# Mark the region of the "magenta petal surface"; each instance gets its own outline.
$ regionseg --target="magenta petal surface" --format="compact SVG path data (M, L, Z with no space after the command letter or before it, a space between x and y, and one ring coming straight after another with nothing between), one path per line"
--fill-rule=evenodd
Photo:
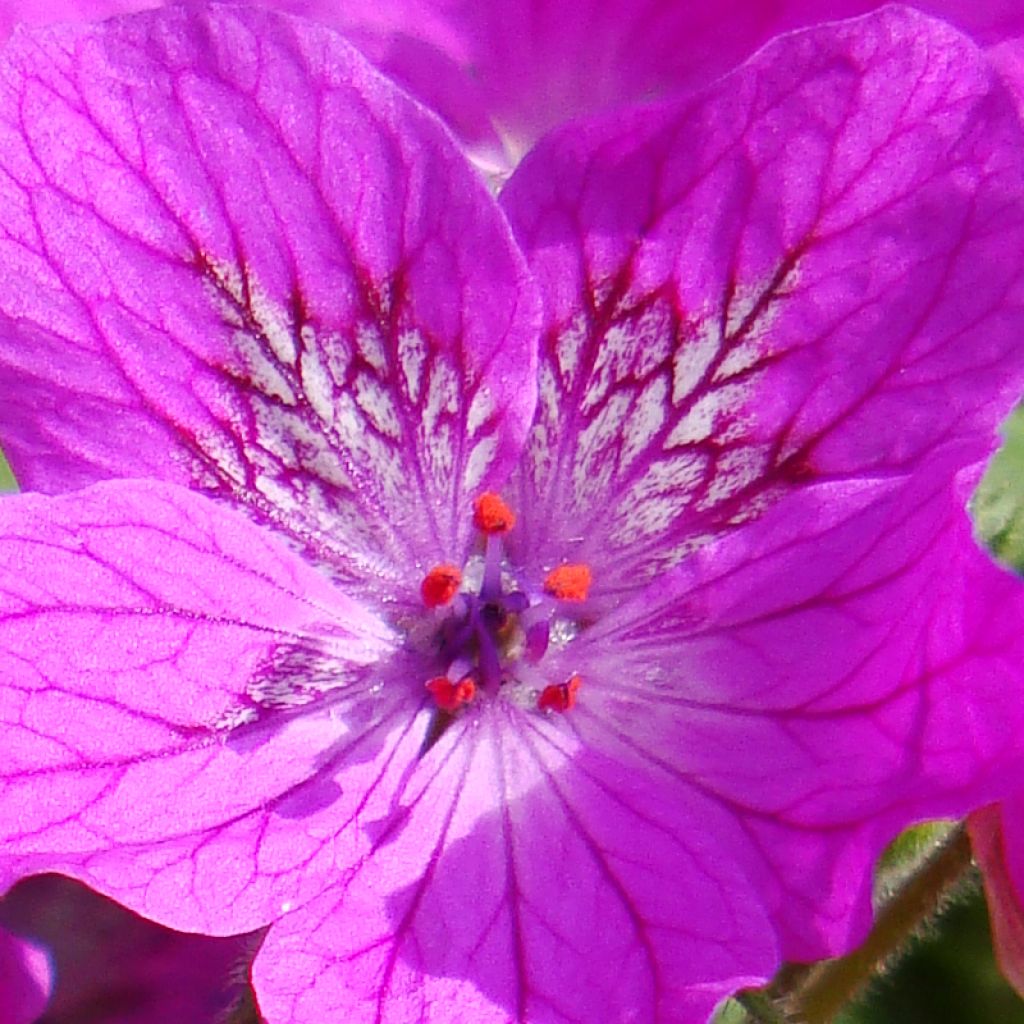
M567 119L703 86L734 68L776 35L802 27L863 14L884 6L876 0L722 0L713 4L682 3L677 0L579 0L571 5L538 0L441 0L414 2L399 0L278 0L277 5L336 25L377 64L448 121L486 166L488 160L512 166L544 131ZM960 0L926 0L913 6L951 22L985 46L1024 34L1024 14L1016 0L964 3Z
M760 520L713 544L596 626L573 649L574 667L593 686L577 710L581 737L595 750L613 742L631 747L734 814L751 844L749 864L780 924L785 957L811 960L848 949L869 920L868 881L874 856L895 831L925 817L959 816L1006 790L1006 773L1019 770L1024 708L1021 703L1024 597L1019 580L993 564L975 544L963 505L976 476L970 473L951 489L940 466L912 478L822 484L780 502Z
M17 24L37 25L93 19L99 19L159 6L163 0L5 0L0 12L0 40L5 39Z
M332 861L331 837L317 827L317 816L340 795L308 783L337 750L347 751L356 780L359 760L372 759L377 726L390 696L366 700L367 676L394 640L378 619L347 599L272 537L237 514L188 491L159 484L109 483L66 497L14 496L0 502L0 716L5 740L0 757L1 884L30 871L56 869L79 876L128 906L175 927L233 934L265 923L290 899L317 893ZM301 718L294 709L313 704Z
M51 973L45 952L33 944L25 941L0 927L0 1024L32 1024L41 1013L46 1005L51 981Z
M177 8L91 26L22 34L8 46L0 64L0 201L6 213L0 240L0 437L22 487L54 493L116 475L156 477L218 494L286 532L340 574L390 593L416 586L407 567L453 557L467 541L469 497L507 472L519 451L534 405L536 293L500 212L444 130L328 29L252 9L215 7L193 15Z
M968 821L973 854L982 874L988 906L994 951L1002 974L1019 993L1024 993L1024 902L1021 898L1018 879L1024 878L1024 859L1021 855L1021 829L1014 821L1019 822L1024 811L1024 794L1018 793L1008 799L972 813Z
M640 770L628 759L615 764L582 751L579 742L556 723L507 706L491 708L468 725L452 728L397 796L392 820L372 858L342 874L338 885L273 926L254 966L254 982L262 1010L274 1024L310 1024L340 1013L348 1023L471 1020L476 1024L618 1020L704 1022L715 1003L739 986L761 983L774 969L776 953L756 895L718 846L723 816L699 796L672 790L652 765Z
M45 948L54 966L56 983L46 1011L47 1024L217 1024L245 986L245 969L258 941L254 936L216 938L174 932L142 919L73 880L54 875L42 875L23 880L0 900L0 920Z
M522 163L501 197L545 292L547 323L541 352L539 409L518 480L522 549L542 564L581 558L595 566L595 590L624 591L677 564L695 547L755 516L783 495L817 480L907 472L936 445L973 440L977 459L991 451L996 426L1022 390L1021 266L1011 254L1024 244L1019 127L1010 100L977 48L943 24L895 7L875 16L781 38L727 79L693 100L620 115L553 134Z

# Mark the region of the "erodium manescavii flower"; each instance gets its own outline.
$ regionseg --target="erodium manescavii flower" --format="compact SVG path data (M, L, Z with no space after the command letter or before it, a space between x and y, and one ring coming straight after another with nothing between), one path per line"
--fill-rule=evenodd
M506 173L546 130L571 118L706 85L743 61L770 39L785 32L826 21L861 15L884 5L878 0L720 0L713 4L681 0L576 0L572 3L553 3L548 0L270 0L270 6L319 20L344 32L371 60L442 116L484 167ZM921 0L912 6L949 21L987 48L1024 36L1024 12L1018 0Z
M441 125L326 28L257 11L217 6L16 35L0 55L0 440L26 493L0 501L0 882L49 869L68 872L168 927L228 935L271 924L253 973L267 1021L698 1022L732 988L765 979L779 961L842 950L866 925L869 863L894 830L926 814L958 814L998 796L1022 737L1020 588L975 546L964 507L1002 419L1024 387L1024 143L1012 102L975 45L945 25L901 8L784 37L704 93L567 127L535 147L495 201Z
M576 0L572 3L554 3L549 0L263 0L258 6L310 18L338 29L376 65L445 119L482 166L503 176L547 129L572 118L703 86L735 67L776 35L822 22L861 15L884 5L880 0L723 0L711 4L680 0ZM996 47L1024 37L1024 13L1018 0L920 0L912 6L950 22L985 47ZM7 0L0 11L0 37L16 23L36 24L104 17L165 5L195 4L198 0Z

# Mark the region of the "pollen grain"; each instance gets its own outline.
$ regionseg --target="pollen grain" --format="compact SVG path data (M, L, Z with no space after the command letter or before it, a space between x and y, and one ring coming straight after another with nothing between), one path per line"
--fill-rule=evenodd
M577 694L582 685L582 678L578 675L573 675L566 683L549 685L545 687L538 697L538 709L546 711L566 712L575 706Z
M582 563L561 565L552 570L546 577L543 584L545 592L559 600L570 602L581 602L587 599L592 582L592 574L589 566Z
M508 533L515 526L516 518L513 512L500 496L492 492L485 492L474 500L474 524L478 530L487 535Z
M445 676L439 676L428 681L425 685L426 689L430 692L439 708L447 712L453 712L472 701L476 692L476 687L472 678L467 676L458 682L453 682Z
M435 608L444 606L450 603L457 593L463 579L460 571L455 565L444 563L433 567L424 578L421 584L421 596L424 604L429 608Z

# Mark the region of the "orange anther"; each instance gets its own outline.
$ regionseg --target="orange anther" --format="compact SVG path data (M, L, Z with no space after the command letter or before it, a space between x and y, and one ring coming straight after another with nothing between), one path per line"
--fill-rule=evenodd
M475 684L472 678L468 676L455 683L443 675L430 680L425 684L426 688L432 695L438 707L443 711L454 712L460 707L472 701L475 695Z
M460 570L455 566L447 563L443 563L432 568L421 583L421 594L424 604L430 608L440 607L448 604L454 597L458 591L462 579Z
M586 600L592 583L592 574L588 565L580 563L578 564L564 564L552 570L545 579L543 585L546 592L559 600L571 602L581 602Z
M576 704L576 696L582 684L582 678L578 675L574 675L566 683L547 685L538 697L538 707L542 710L550 710L560 712L564 712L571 709Z
M492 492L484 492L474 502L474 524L478 530L488 535L506 533L514 527L516 519L515 515L505 502L496 494Z

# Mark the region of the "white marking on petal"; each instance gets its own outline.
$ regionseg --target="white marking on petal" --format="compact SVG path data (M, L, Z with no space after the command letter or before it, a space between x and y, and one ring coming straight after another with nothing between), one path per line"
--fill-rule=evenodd
M315 346L315 337L303 337L304 350L300 358L300 374L305 394L313 410L323 424L328 428L333 424L335 414L332 382ZM310 328L309 335L313 333Z
M476 490L482 482L487 471L493 463L498 449L498 438L492 435L483 439L474 445L466 464L465 479L467 490L472 491Z
M356 401L377 430L394 440L399 441L402 433L398 416L389 392L378 380L360 372L355 381Z
M709 323L703 323L696 333L684 339L677 349L673 361L673 387L672 398L673 404L677 405L692 394L694 390L700 383L719 351L720 341L716 328Z
M426 357L426 346L420 334L415 331L403 331L398 338L398 359L402 373L406 395L413 404L418 403L422 385L423 368Z
M432 430L428 429L422 432L421 439L427 468L437 488L442 490L453 473L455 460L451 426L447 423L442 423Z
M620 393L611 396L597 416L579 435L577 452L573 472L574 496L578 507L587 507L607 493L616 468L615 445L620 436L627 411L630 405L630 396Z
M207 266L214 280L207 281L208 290L212 292L218 306L225 314L237 318L231 323L241 323L237 319L239 307L244 306L243 276L235 263L208 260ZM231 300L226 302L225 295Z
M589 327L588 321L583 314L579 314L574 320L559 333L555 340L555 354L565 390L571 390L575 385L577 372L581 362L582 351L587 342Z
M626 422L624 429L621 462L621 466L624 470L650 445L653 435L658 432L665 422L667 407L668 383L664 378L658 377L649 383L637 400Z
M427 436L437 427L443 413L454 414L458 409L459 390L457 378L454 371L445 360L438 360L433 363L429 377L426 405L424 411L424 424L427 429Z
M492 395L486 386L481 386L475 393L471 402L467 418L467 431L470 436L476 435L484 424L493 416L496 411Z
M327 358L327 370L332 380L339 386L346 380L353 357L353 350L350 342L337 333L331 333L324 337L320 348Z
M232 341L237 351L241 357L250 379L252 387L268 397L273 398L292 406L296 404L296 395L285 379L280 369L267 355L260 341L244 330L235 331Z
M690 410L677 424L670 433L665 443L665 448L670 449L706 440L714 434L718 442L741 438L743 433L742 412L750 399L751 389L748 383L740 382L721 386L702 395ZM721 420L727 416L731 419L728 425L722 425Z
M192 468L203 486L216 486L223 478L239 486L244 485L247 475L247 469L236 443L212 431L197 434L196 439L197 445L203 453L203 460Z
M273 301L262 288L249 267L245 271L248 289L247 306L260 332L266 339L273 353L279 361L287 366L294 366L297 356L295 337L295 327L292 316Z
M379 374L384 375L387 370L387 362L383 339L378 326L364 323L358 326L356 330L356 341L359 352L365 361Z
M732 496L763 475L768 467L771 450L768 446L752 446L725 452L717 459L714 475L705 493L701 497L696 507L700 509L706 509Z
M677 513L691 502L704 480L709 457L701 453L689 453L655 462L638 482L631 487L617 508L612 525L611 538L618 546L630 544L650 534L649 523L644 517L644 509L648 504L659 503L663 512L667 502L671 503ZM655 516L651 523L660 519Z

